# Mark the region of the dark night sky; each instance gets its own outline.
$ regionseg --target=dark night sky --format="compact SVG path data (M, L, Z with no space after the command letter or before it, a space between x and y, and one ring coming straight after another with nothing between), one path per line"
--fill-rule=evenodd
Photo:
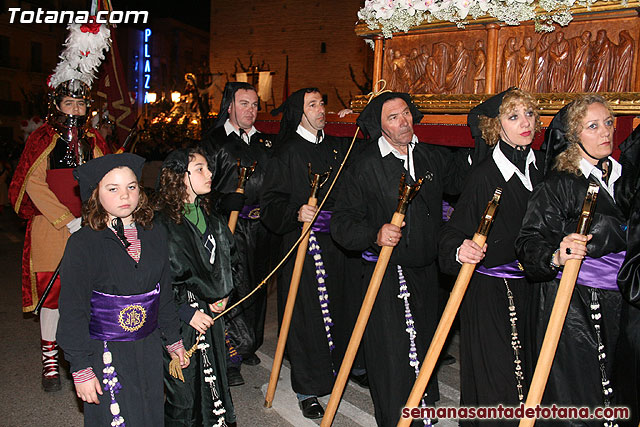
M210 0L197 0L185 1L171 0L173 1L163 0L152 1L144 0L112 0L112 6L114 10L147 10L149 13L149 19L171 17L206 31L209 31L210 19Z

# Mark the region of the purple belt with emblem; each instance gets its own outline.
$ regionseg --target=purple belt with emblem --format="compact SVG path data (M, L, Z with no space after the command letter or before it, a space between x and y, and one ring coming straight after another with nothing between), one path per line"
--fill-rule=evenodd
M144 294L130 295L114 295L93 291L91 299L91 317L89 325L89 331L92 339L107 341L134 341L144 338L153 332L157 327L160 285L158 283L154 290Z
M519 262L516 260L509 263L489 268L488 268L483 265L477 266L475 270L478 273L494 277L513 279L519 279L525 277L524 272Z
M617 253L611 253L598 258L585 257L581 266L576 283L580 285L606 290L612 290L619 291L617 284L617 275L626 255L626 251L622 251ZM559 279L563 276L561 271L555 277Z
M260 219L260 206L258 205L245 205L239 213L239 217L244 219L248 219L255 220Z

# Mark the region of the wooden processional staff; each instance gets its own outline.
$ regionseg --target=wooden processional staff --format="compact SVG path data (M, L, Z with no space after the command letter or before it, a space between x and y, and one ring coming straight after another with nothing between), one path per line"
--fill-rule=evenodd
M294 307L303 267L309 242L309 231L313 222L305 222L301 231L302 239L298 247L293 271L291 279L286 303L276 350L274 358L264 405L266 408L270 408L275 394L287 339ZM322 174L312 173L311 162L308 166L311 185L311 194L308 200L307 204L313 206L317 206L317 192L327 181L331 173L332 169Z
M237 187L235 191L237 193L244 194L245 188L246 183L250 177L254 173L257 163L255 160L251 167L242 167L240 159L237 159L238 175L238 182ZM238 218L239 214L239 211L231 211L228 222L228 226L232 233L234 233Z
M447 303L428 350L406 404L405 407L418 407L436 364L459 308L471 278L476 268L476 264L463 262ZM498 187L486 208L478 228L472 239L478 246L483 247L485 243L500 201L502 189ZM411 422L411 418L400 418L397 427L406 426Z
M393 250L392 246L383 246L381 250L362 305L335 383L321 423L322 427L327 427L332 424L350 372L373 306ZM414 185L405 184L405 173L400 180L398 205L390 223L401 228L409 202L415 197L421 186L423 178L419 178Z
M546 385L566 316L582 261L578 259L569 259L565 264L552 310L528 395L524 407L532 408L540 404ZM587 236L599 190L599 185L590 182L584 201L576 233ZM536 418L521 418L519 427L533 426Z

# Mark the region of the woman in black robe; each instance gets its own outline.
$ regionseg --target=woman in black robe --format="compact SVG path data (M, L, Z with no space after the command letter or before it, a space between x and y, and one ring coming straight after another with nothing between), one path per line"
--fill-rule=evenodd
M494 148L484 160L476 159L469 181L455 207L453 214L441 233L439 259L443 271L453 275L457 274L463 262L477 264L460 310L460 362L461 406L494 406L500 404L517 407L526 396L534 362L532 354L535 346L531 325L534 296L533 288L525 278L516 256L514 244L533 188L542 180L544 165L543 154L531 150L531 143L540 126L536 100L529 94L514 87L489 99L470 111L468 122L478 143ZM488 202L498 187L502 189L500 203L484 249L471 240L478 226ZM478 421L468 421L463 425L477 425ZM498 425L500 421L494 420L491 424Z
M223 426L235 423L236 417L229 389L226 372L225 321L221 318L214 322L212 318L224 310L234 284L234 267L238 264L233 238L225 220L209 207L203 196L211 191L211 175L203 151L197 148L174 150L164 162L158 180L155 202L159 221L166 228L173 291L181 323L181 335L186 347L190 348L197 342L198 348L191 358L191 365L183 371L185 382L177 379L165 372L166 399L165 408L165 426Z
M521 230L516 242L516 252L529 278L539 284L539 306L537 330L537 341L541 345L555 298L563 265L569 259L584 259L572 297L542 402L545 406L554 403L560 406L597 407L609 407L617 386L611 382L618 336L622 299L616 284L616 276L623 259L626 243L624 214L614 200L614 184L621 175L621 165L610 157L613 149L613 115L607 102L600 95L588 94L579 97L556 115L547 134L547 158L555 158L553 169L536 189L530 199ZM600 186L589 234L585 237L575 232L589 183L596 183ZM560 425L602 425L603 420L562 420Z

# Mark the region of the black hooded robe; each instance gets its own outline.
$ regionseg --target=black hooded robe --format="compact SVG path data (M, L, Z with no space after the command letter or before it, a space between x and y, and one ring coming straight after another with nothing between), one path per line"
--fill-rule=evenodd
M338 372L351 330L345 330L344 324L349 308L345 302L344 288L352 285L346 279L346 254L335 243L328 233L314 232L320 247L327 276L326 285L329 301L329 311L334 324L331 332L336 348L330 352L319 300L314 257L307 253L302 273L287 343L287 352L291 365L291 376L292 388L296 393L321 396L331 392L335 380L334 372ZM348 147L338 138L327 136L318 144L308 141L294 132L278 149L267 171L260 204L262 209L262 221L273 232L283 236L283 255L300 236L302 223L297 220L297 214L300 207L308 202L310 194L310 184L307 163L311 163L313 173L325 173L331 169L331 174L327 182L318 192L318 205L322 202ZM284 310L295 259L295 251L280 270L278 276L278 306L280 321ZM323 207L324 211L334 211L334 190Z
M71 236L67 244L61 266L60 320L58 325L57 338L73 373L91 366L103 389L103 394L98 396L100 405L84 403L85 427L110 426L113 418L110 411L111 397L109 392L104 390L103 377L103 341L92 339L89 334L92 290L114 295L131 295L147 293L160 284L160 304L157 329L145 338L133 341L112 341L108 343L116 373L122 388L116 395L121 414L127 425L155 427L164 425L163 416L163 386L162 382L164 346L180 341L178 317L171 293L166 237L159 226L148 230L136 225L141 245L140 259L137 263L127 252L123 244L110 228L95 232L86 226Z
M211 317L217 316L210 310L209 305L227 296L232 292L234 280L233 269L237 262L233 238L225 221L218 215L214 213L207 217L207 228L204 235L212 234L216 242L214 263L210 264L210 253L203 244L203 236L189 220L183 217L182 223L178 225L162 214L158 215L159 221L166 229L169 248L169 259L174 296L181 316L181 334L186 350L190 349L196 341L199 332L188 324L193 314L194 308L189 309L188 291L194 295L198 308ZM166 402L165 407L165 426L215 425L219 418L213 414L213 402L212 393L203 373L203 356L199 348L191 357L189 366L183 370L185 382L168 375L168 355L165 365ZM206 331L204 343L209 346L205 351L216 378L214 382L218 394L226 411L224 416L227 424L237 421L227 379L226 368L225 322L222 318L215 321L214 325Z
M625 259L618 274L618 285L625 302L622 307L620 340L617 355L617 374L616 379L619 391L616 400L616 405L630 407L631 415L628 420L620 420L620 425L636 427L640 421L640 190L640 133L639 125L628 138L620 146L621 153L620 162L623 169L623 176L616 184L615 194L617 203L623 211L628 219L627 240L627 250Z
M631 411L630 419L625 421L621 420L621 425L628 426L637 426L640 419L640 192L637 192L631 206L627 238L627 251L625 260L618 274L618 285L624 298L629 304L623 304L621 328L621 337L618 349L618 374L617 378L621 395L616 400L617 405L629 407Z
M576 284L542 401L543 405L603 407L604 403L603 389L595 329L591 316L591 294L594 289L600 302L602 343L606 354L605 372L612 385L614 396L619 392L613 380L613 368L619 331L622 298L619 291L598 289ZM576 231L578 220L589 183L597 180L561 171L553 170L535 190L530 198L520 233L516 241L516 252L528 278L538 283L539 305L536 331L538 346L541 346L560 280L555 278L557 271L550 264L550 259L564 237ZM624 215L606 190L601 188L598 195L595 211L589 232L593 237L587 245L587 255L594 258L625 250L626 244ZM603 420L564 420L558 425L602 425Z
M508 300L504 279L475 272L472 277L460 309L460 380L461 388L460 405L468 407L505 405L518 406L520 402L518 397ZM488 203L492 198L497 187L503 188L500 203L487 240L487 251L481 265L490 268L510 263L516 260L514 243L519 231L531 193L514 174L507 183L493 158L489 156L474 168L451 217L441 232L440 241L440 265L445 273L456 275L461 266L456 260L456 251L465 239L471 239L476 231ZM534 288L525 278L517 279L506 279L513 296L516 309L518 336L522 348L519 353L524 372L523 395L525 399L535 364L535 340L532 317L535 313L535 297ZM541 181L544 161L542 153L536 152L536 166L530 163L529 172L533 188ZM466 421L464 425L478 425L479 421ZM505 423L515 425L517 421Z
M401 265L407 284L410 309L415 323L417 355L419 362L423 361L438 321L438 307L437 238L442 216L442 192L456 194L460 192L469 166L465 159L448 156L435 147L418 143L412 152L416 178L425 177L422 187L408 207L402 238L394 250L379 290L363 339L364 356L377 423L381 426L395 426L416 378L415 368L409 365L410 340L406 330L404 301L398 298L399 282L397 266ZM379 252L380 248L375 243L378 232L382 225L390 222L398 202L398 187L402 174L406 172L403 163L392 154L382 157L376 140L368 145L347 171L342 181L331 227L332 235L338 243L350 250ZM437 377L433 375L427 387L425 401L429 406L439 399ZM363 260L362 288L365 293L376 263Z
M235 192L238 181L238 158L242 167L249 167L257 161L256 169L245 185L246 206L259 206L259 199L269 159L271 155L271 142L260 132L253 134L248 144L234 132L227 135L224 126L219 126L213 130L200 142L207 155L212 174L213 189L221 193ZM268 231L258 218L245 218L239 217L234 234L239 260L236 286L229 302L234 303L250 293L268 273L270 262L269 238ZM264 286L248 300L233 310L226 316L228 332L232 342L241 356L251 356L263 343L264 324L265 320L267 291Z

